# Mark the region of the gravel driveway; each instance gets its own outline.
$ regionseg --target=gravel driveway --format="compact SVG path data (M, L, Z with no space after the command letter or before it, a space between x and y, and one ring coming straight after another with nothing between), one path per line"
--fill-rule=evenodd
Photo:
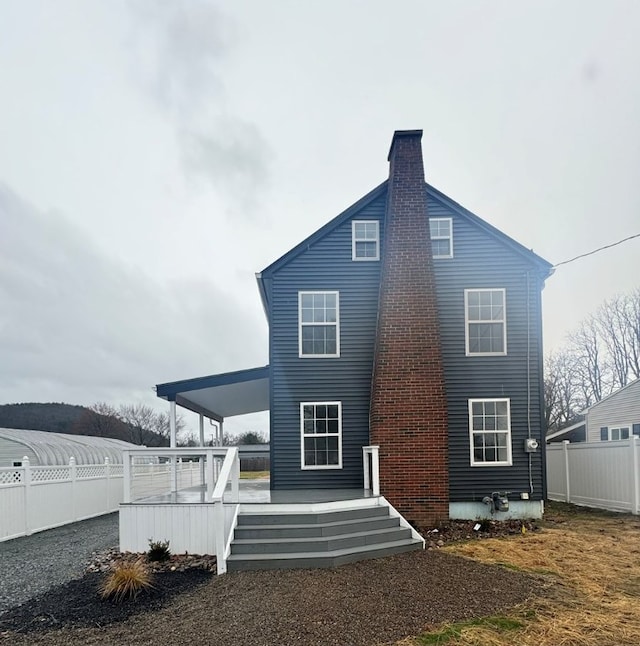
M82 576L93 552L102 550L118 545L118 512L102 516L0 543L0 613L23 602L55 585L67 582L71 579Z

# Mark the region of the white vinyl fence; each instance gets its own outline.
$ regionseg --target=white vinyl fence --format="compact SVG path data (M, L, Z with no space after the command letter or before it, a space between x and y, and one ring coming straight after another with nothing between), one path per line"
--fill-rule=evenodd
M628 440L610 442L568 443L548 444L546 448L548 498L552 500L566 502L584 506L636 514L640 514L640 439L634 436Z
M88 465L76 465L73 457L68 466L30 466L29 460L25 458L21 467L0 468L0 542L73 522L117 511L123 499L123 464L111 464L106 458L104 464ZM133 465L132 483L140 495L151 495L164 492L170 485L170 468L168 464ZM178 465L178 483L180 487L188 487L199 483L199 468L197 463L185 462Z

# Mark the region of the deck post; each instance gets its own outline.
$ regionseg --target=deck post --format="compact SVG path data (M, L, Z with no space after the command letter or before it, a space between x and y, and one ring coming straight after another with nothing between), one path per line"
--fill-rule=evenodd
M372 492L374 496L380 496L380 487L379 464L379 446L372 446Z
M236 449L231 472L231 502L235 503L239 503L239 489L240 467L239 453Z
M176 431L176 402L172 399L169 403L170 411L169 410L170 433L170 448L176 448L177 444ZM178 492L178 477L176 456L174 455L170 457L171 465L171 488L172 492Z
M225 574L227 570L225 555L225 520L224 505L222 500L216 500L214 503L214 527L216 550L216 559L217 575Z
M214 455L212 450L208 450L206 453L206 469L207 473L206 478L206 483L207 501L211 501L213 497L214 483Z
M205 447L204 428L204 416L201 414L199 414L199 435L200 447ZM205 465L204 456L200 455L199 458L200 485L205 485Z

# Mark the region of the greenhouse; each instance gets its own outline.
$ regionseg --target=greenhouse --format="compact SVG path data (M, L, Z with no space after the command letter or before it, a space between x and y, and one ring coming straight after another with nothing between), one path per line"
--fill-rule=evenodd
M136 445L112 438L57 433L34 430L12 429L0 428L0 467L19 466L25 456L29 458L31 466L43 466L68 465L70 458L74 457L77 465L98 464L104 464L106 457L113 464L123 464L122 451L128 448L141 448Z

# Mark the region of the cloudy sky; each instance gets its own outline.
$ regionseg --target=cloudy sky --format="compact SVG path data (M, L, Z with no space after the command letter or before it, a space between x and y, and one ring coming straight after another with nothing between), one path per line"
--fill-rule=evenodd
M388 149L394 129L422 128L427 181L554 264L640 231L640 3L633 1L474 2L341 0L295 1L101 0L1 0L0 13L0 403L34 401L158 403L151 388L155 383L266 364L267 329L253 275L386 178ZM566 333L605 299L638 286L639 239L558 269L544 290L546 350L562 346ZM263 426L262 418L244 418L228 425L235 432Z

